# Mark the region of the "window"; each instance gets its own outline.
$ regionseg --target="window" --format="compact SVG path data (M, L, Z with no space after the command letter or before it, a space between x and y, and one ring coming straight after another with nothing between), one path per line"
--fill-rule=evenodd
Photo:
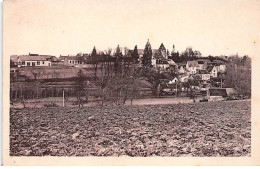
M32 66L35 66L35 62L32 62Z
M22 61L22 65L25 65L25 61Z
M40 65L40 61L37 61L37 65Z
M42 61L42 64L44 64L44 61Z
M30 62L27 62L27 66L30 66Z

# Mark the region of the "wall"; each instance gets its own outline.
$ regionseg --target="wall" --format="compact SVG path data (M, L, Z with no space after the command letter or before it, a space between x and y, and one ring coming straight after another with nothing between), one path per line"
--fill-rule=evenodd
M23 65L21 64L22 67L28 66L28 62L29 63L31 67L34 62L35 66L51 66L51 61L25 61L25 64ZM38 63L40 64L37 64Z

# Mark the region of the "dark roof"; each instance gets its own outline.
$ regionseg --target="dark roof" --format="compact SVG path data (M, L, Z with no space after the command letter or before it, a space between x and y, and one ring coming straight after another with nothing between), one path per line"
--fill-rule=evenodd
M207 71L210 72L211 72L214 67L215 66L207 66Z
M66 57L65 58L65 59L70 60L84 60L84 57L78 56L68 56Z
M66 57L68 57L68 56L64 56L60 55L60 57L58 58L61 62L61 60L65 60Z
M213 62L221 64L225 64L225 62L221 60L214 60Z
M226 89L224 88L210 88L209 91L209 95L212 96L224 96L224 97L228 95Z
M208 71L203 69L204 70L198 70L198 73L201 74L209 74L209 72Z
M163 44L162 42L159 48L159 50L166 50L166 49Z
M181 66L186 66L187 62L186 61L184 61L178 64Z
M195 81L196 80L200 80L202 78L197 74L193 75L192 76Z
M209 62L208 65L212 65L217 66L220 64L216 62Z
M204 61L198 60L198 62L197 60L198 64L204 64Z

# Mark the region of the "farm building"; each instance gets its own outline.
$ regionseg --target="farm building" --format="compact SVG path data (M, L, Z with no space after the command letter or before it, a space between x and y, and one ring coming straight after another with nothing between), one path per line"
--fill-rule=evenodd
M56 62L57 60L58 59L54 56L49 55L45 55L33 54L29 53L29 55L12 55L10 58L10 60L13 66L22 67L33 67L48 66L52 66L52 62Z
M210 88L207 93L208 100L211 101L220 101L225 100L226 97L237 94L237 92L232 88Z

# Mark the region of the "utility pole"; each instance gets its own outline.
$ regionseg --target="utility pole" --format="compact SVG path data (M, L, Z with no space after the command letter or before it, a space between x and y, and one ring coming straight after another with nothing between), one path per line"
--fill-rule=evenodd
M176 91L175 96L177 99L177 80L176 83Z

